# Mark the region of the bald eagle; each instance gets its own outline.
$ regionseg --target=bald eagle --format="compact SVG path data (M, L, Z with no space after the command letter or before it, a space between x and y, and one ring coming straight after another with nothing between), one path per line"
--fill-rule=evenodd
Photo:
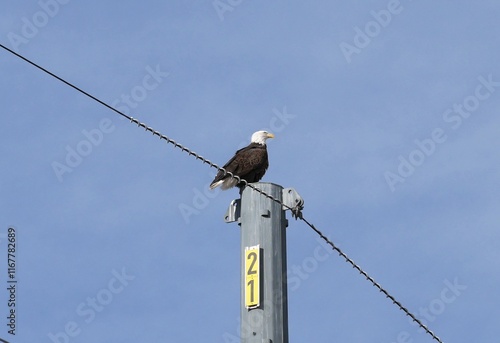
M222 167L228 172L230 172L249 183L258 182L264 175L268 167L268 157L266 145L266 140L269 138L275 138L273 134L266 131L256 131L251 138L251 143L247 146L235 152L235 155ZM242 182L238 183L237 179L233 178L229 175L224 173L223 171L219 171L210 185L210 189L213 189L219 186L224 190L237 186L241 188L245 184Z

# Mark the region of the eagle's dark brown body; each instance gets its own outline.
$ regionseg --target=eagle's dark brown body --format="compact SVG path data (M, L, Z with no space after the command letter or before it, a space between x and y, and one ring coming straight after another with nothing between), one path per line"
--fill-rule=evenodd
M266 145L258 143L250 143L248 146L238 150L235 154L223 167L226 171L238 176L249 183L258 182L264 175L269 165ZM226 189L234 186L241 187L245 184L243 182L239 183L229 175L225 174L223 171L219 171L209 187L213 189L220 184L222 189Z

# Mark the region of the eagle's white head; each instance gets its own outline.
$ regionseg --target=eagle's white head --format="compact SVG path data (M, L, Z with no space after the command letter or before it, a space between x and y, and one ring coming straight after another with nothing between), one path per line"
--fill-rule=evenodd
M274 134L271 133L266 131L258 131L254 133L253 134L251 138L251 143L256 143L260 144L265 145L267 139L269 138L273 138L275 137Z

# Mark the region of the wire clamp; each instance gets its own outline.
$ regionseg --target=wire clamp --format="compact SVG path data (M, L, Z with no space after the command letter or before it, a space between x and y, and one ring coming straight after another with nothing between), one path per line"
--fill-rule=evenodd
M283 201L282 200L284 210L291 209L292 217L296 219L302 219L302 211L304 207L304 202L303 198L299 195L295 189L290 188L283 189L282 197Z

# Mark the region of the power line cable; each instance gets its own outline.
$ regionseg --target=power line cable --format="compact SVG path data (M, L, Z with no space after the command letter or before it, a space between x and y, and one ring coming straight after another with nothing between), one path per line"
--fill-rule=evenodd
M350 258L337 246L330 240L319 230L312 224L304 218L301 218L309 227L319 235L322 239L348 263L362 275L375 287L394 303L397 307L401 310L430 335L432 338L438 342L443 343L439 337L424 324L414 315L405 307L398 301L384 288L378 283L372 277Z
M369 281L375 287L394 303L396 306L408 316L435 340L440 343L444 342L437 336L424 324L384 288L378 283L365 271L351 259L319 230L305 218L303 216L301 210L301 206L295 207L291 207L278 199L260 189L221 167L172 139L164 135L136 119L116 109L98 98L60 77L25 57L6 47L0 43L0 47L42 71L81 93L109 109L127 119L131 122L143 128L147 131L171 144L199 160L218 170L223 172L241 183L286 208L292 211L293 216L300 219L310 227L314 231L335 251L348 263Z

